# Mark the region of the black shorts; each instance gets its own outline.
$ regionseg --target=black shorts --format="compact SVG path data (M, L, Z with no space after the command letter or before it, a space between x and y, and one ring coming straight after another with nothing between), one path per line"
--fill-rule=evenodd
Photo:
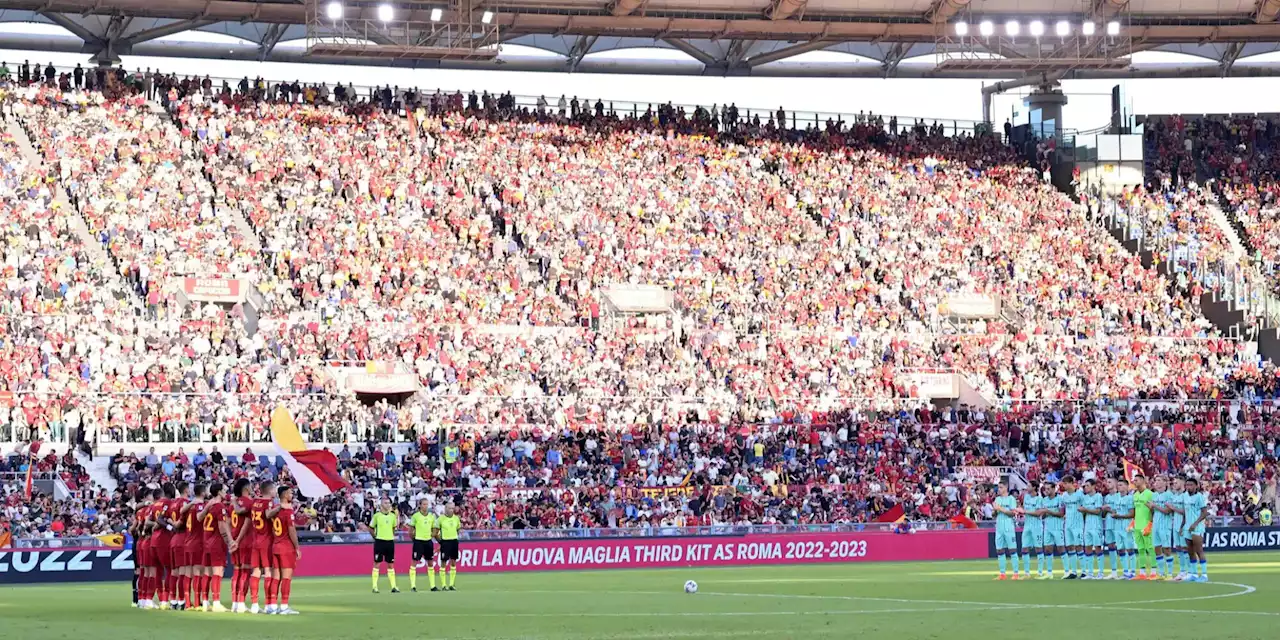
M374 540L374 563L382 562L394 563L395 557L395 543L391 540Z
M459 560L459 540L440 540L440 557L442 561L455 561Z
M429 562L433 558L434 552L434 547L431 540L415 540L413 541L412 558L415 561L425 560Z

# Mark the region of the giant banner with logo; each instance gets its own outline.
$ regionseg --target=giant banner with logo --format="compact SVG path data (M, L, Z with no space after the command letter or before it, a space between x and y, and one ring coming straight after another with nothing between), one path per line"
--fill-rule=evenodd
M988 557L988 536L986 531L941 531L910 534L878 533L829 533L657 538L618 538L488 541L469 541L462 544L460 566L467 571L498 572L596 569L697 567L971 559ZM372 545L333 544L305 546L295 576L326 576L367 575L372 556ZM408 570L409 553L399 554L400 568Z

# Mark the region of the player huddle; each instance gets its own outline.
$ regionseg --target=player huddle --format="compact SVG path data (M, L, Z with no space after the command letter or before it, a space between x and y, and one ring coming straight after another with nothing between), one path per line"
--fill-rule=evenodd
M1135 476L1132 489L1125 480L1085 481L1079 485L1071 475L1061 480L1061 493L1057 484L1049 482L1029 487L1023 494L1021 508L1003 483L993 504L996 512L996 546L1001 580L1009 579L1007 568L1012 558L1013 579L1053 579L1055 558L1062 557L1064 579L1098 579L1208 581L1203 544L1208 511L1207 498L1197 479L1175 479L1156 478L1154 491L1148 488L1145 476ZM1020 555L1016 527L1018 517L1024 517ZM1036 560L1036 574L1032 573L1032 555Z
M234 570L232 586L232 613L259 613L259 598L262 594L265 613L287 615L298 613L288 607L293 571L301 554L294 519L294 489L265 481L254 487L247 479L236 480L229 496L223 483L191 485L187 482L167 483L157 490L142 490L137 496L138 506L130 532L135 541L135 574L134 601L139 608L223 612L228 610L221 604L222 581L229 552ZM259 592L265 578L265 595ZM246 606L246 598L251 599L252 607Z

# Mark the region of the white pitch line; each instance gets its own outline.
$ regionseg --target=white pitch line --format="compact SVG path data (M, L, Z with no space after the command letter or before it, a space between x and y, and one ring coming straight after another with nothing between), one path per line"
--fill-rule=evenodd
M1254 586L1236 583L1222 582L1210 582L1204 584L1210 584L1237 587L1240 591L1229 593L1187 597L1172 598L1136 601L1127 601L1108 603L1104 606L1113 606L1147 604L1152 604L1170 602L1180 602L1199 601L1234 597L1246 595L1253 593L1257 590Z
M661 617L688 617L693 618L712 617L766 616L821 615L859 615L897 613L971 612L1013 609L1023 610L1028 607L1017 605L1004 605L991 607L906 608L857 610L742 612L577 612L568 615L573 617L636 618ZM383 616L445 618L463 617L468 618L482 617L489 618L566 618L566 613L436 613L402 612L379 613L373 612L328 612L322 611L314 614L325 616Z

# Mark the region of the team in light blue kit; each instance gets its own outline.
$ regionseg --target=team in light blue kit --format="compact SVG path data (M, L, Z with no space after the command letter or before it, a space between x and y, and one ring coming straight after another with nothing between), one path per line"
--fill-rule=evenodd
M1029 579L1033 578L1031 561L1034 554L1036 561L1036 567L1039 575L1044 575L1043 522L1041 506L1040 485L1033 482L1023 493L1022 506L1022 511L1024 515L1024 525L1022 533L1022 556L1024 573L1019 574L1015 566L1014 579Z
M1064 539L1063 517L1064 511L1062 496L1057 494L1057 485L1047 482L1042 485L1042 496L1040 502L1040 509L1043 525L1042 540L1046 562L1046 572L1036 577L1040 579L1052 579L1054 572L1054 558L1062 556L1066 550Z
M1015 576L1017 571L1017 552L1018 546L1016 524L1018 514L1017 507L1017 499L1009 494L1008 486L1002 482L998 488L998 495L993 502L993 507L996 513L996 523L995 542L1000 572L997 579L1003 580L1007 579L1006 571L1010 553L1014 558L1014 564Z
M1073 476L1067 476L1062 479L1062 491L1061 498L1065 513L1064 535L1067 547L1064 559L1065 579L1077 579L1083 575L1085 514L1083 510L1084 493Z
M1092 478L1084 482L1084 495L1080 508L1084 515L1084 566L1079 575L1083 579L1103 579L1103 559L1102 555L1104 530L1103 525L1103 520L1105 513L1103 495L1097 492L1096 483Z
M1128 528L1133 518L1133 493L1123 480L1109 480L1109 493L1105 500L1107 512L1105 527L1107 546L1111 560L1112 570L1106 578L1132 580L1136 573L1136 546L1134 538Z
M996 514L996 549L999 565L997 580L1054 579L1054 557L1063 557L1064 579L1105 580L1134 580L1137 573L1137 547L1131 527L1135 516L1134 493L1124 479L1078 482L1068 475L1061 480L1062 493L1053 482L1033 483L1022 493L1021 506L1005 484L999 485L993 504ZM1206 496L1196 480L1156 478L1154 484L1152 535L1159 570L1157 579L1197 582L1208 582L1203 542L1208 513ZM1019 553L1017 519L1024 518ZM1035 556L1035 573L1031 570Z

